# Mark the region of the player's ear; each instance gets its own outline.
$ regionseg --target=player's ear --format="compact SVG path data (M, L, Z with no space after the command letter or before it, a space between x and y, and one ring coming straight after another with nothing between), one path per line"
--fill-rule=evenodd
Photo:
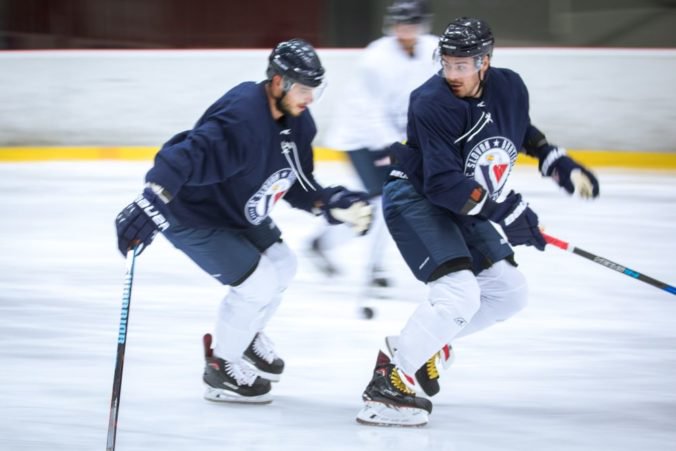
M280 74L276 74L272 77L271 84L274 90L281 90L283 87L283 76L279 75Z

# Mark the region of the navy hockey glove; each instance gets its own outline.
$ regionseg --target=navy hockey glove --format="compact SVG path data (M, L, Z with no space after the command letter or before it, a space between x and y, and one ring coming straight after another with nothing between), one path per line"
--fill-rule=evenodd
M167 212L166 201L150 187L146 187L141 195L140 195L117 215L115 222L117 230L118 240L118 248L123 255L126 255L128 249L138 244L137 255L139 255L146 246L150 245L158 231L164 231L171 225L167 219Z
M488 217L490 220L499 224L503 230L509 242L514 246L521 245L531 245L542 251L545 249L546 242L540 231L538 217L522 199L521 195L511 190L504 201L499 203L491 201L486 203L482 210L482 214Z
M341 186L325 188L323 193L324 203L322 207L323 212L327 220L331 224L337 224L344 223L349 224L356 233L362 235L366 233L371 225L372 217L372 207L368 202L368 193L359 191L351 191Z
M554 180L570 194L576 193L583 198L596 198L599 194L599 183L595 176L587 169L566 155L565 149L547 144L547 148L543 149L542 157L540 161L540 171L545 176L550 176Z

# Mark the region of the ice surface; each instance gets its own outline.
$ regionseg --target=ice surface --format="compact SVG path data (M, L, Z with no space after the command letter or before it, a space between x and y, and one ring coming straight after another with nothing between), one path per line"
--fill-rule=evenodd
M201 335L210 330L223 289L160 236L137 261L131 308L116 450L435 450L676 450L676 296L552 247L544 252L518 248L517 258L530 283L530 306L516 318L456 342L457 360L444 376L428 426L417 430L359 426L354 419L384 335L397 333L418 301L425 298L426 288L412 278L392 244L387 248L391 273L397 281L392 299L368 302L378 311L373 321L359 319L357 309L365 257L365 238L352 240L337 251L345 275L332 281L322 277L302 254L307 239L321 220L281 204L273 215L300 258L299 274L267 331L288 364L281 382L273 386L274 403L262 406L217 404L203 400ZM139 192L148 163L94 162L0 164L0 450L90 451L105 448L125 261L117 253L113 217ZM676 283L676 173L599 170L602 196L592 203L570 198L549 180L543 180L531 166L517 169L512 181L539 215L548 232L582 248L671 284ZM354 174L341 164L322 163L317 170L320 181L354 183Z

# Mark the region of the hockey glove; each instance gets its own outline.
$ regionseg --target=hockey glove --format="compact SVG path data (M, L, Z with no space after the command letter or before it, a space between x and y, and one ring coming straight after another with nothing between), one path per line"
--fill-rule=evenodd
M595 176L583 166L574 161L573 159L566 155L565 149L549 145L543 153L543 157L540 161L540 171L545 176L550 176L562 187L570 194L576 193L583 198L596 198L599 194L599 183Z
M521 195L511 191L507 196L504 201L500 203L492 202L487 202L482 210L482 214L492 221L499 224L503 230L510 244L515 246L520 245L531 245L542 251L545 249L546 242L540 231L538 224L538 217L522 199Z
M117 230L118 240L118 248L124 256L133 245L137 245L137 255L139 255L146 246L150 245L157 233L165 230L171 225L167 219L167 212L166 201L162 199L162 196L149 187L146 187L141 195L140 195L131 203L118 214L115 221Z
M368 194L360 191L351 191L341 186L332 187L326 188L324 193L325 201L322 208L327 221L331 224L336 224L345 223L350 225L356 234L362 235L366 233L371 225L372 217L372 207L368 202Z

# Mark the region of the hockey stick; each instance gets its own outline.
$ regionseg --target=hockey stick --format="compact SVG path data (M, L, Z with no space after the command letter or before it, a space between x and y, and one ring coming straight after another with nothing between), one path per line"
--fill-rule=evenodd
M106 451L114 451L119 407L126 341L133 277L137 246L134 246L127 251L126 260L126 271L123 289L121 315L119 327L117 353L112 392Z
M644 282L675 295L676 295L676 287L657 280L624 266L611 261L607 259L571 245L569 243L544 233L541 233L547 243L569 252L576 254L608 268Z

